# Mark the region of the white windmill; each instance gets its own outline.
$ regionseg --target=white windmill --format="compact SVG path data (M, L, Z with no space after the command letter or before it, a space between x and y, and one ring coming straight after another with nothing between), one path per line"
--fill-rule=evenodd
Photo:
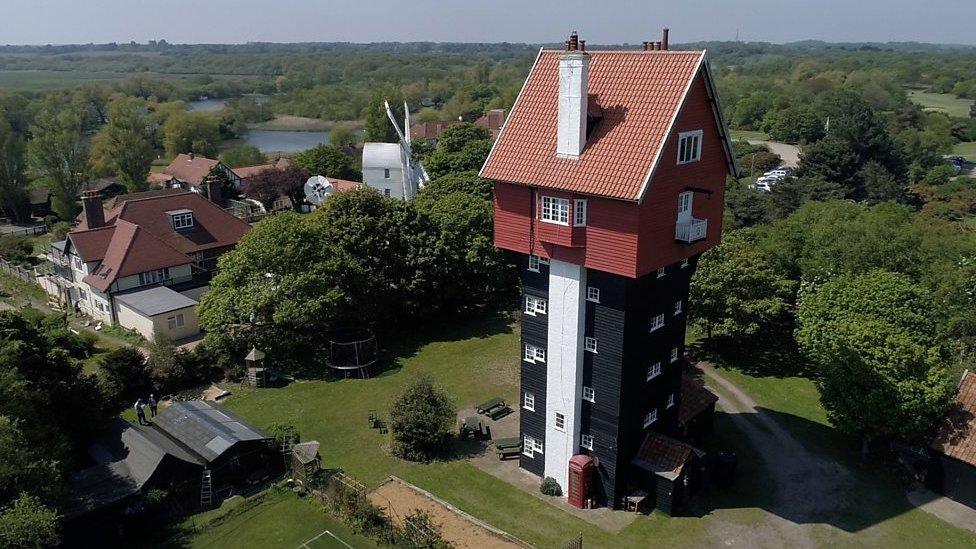
M316 175L309 178L304 185L304 192L306 201L314 208L320 206L325 200L329 196L334 192L334 188L327 178L321 175Z
M401 131L388 102L384 102L387 114L399 138L399 143L364 143L362 163L364 182L367 186L374 188L386 196L408 200L412 199L416 194L429 180L429 176L420 162L413 159L410 141L410 121L408 105L404 102L405 116L404 125L405 131Z

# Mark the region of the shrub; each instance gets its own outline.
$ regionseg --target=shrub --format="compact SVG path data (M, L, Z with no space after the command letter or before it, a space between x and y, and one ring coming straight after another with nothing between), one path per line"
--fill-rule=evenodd
M302 440L300 434L297 428L292 425L287 424L273 423L267 430L267 432L272 438L276 447L280 448L287 440L294 444L298 443Z
M30 260L33 253L33 246L30 240L25 236L5 236L0 238L0 257L10 262L19 263L24 263Z
M394 454L411 461L430 461L440 453L456 419L456 410L448 394L434 385L429 378L422 376L411 383L395 401L390 412Z
M100 384L108 402L117 404L123 402L127 403L133 399L144 395L150 392L151 382L144 355L133 347L121 347L111 351L101 358L100 364L101 368Z
M65 239L67 234L71 229L71 223L60 221L50 225L49 233L53 236L54 240L61 240Z
M43 505L39 498L24 493L8 507L0 512L0 538L3 542L3 546L10 548L32 548L53 547L59 545L60 539L60 529L56 511Z
M562 495L562 491L558 482L552 477L545 477L540 486L540 492L545 495L558 497Z

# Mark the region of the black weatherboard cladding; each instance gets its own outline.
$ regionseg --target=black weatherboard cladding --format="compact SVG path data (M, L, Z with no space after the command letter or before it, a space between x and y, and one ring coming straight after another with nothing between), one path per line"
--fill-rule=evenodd
M531 315L525 313L525 296L530 295L548 299L548 285L549 265L540 264L538 273L528 270L528 256L521 254L518 258L518 265L522 281L523 295L520 302L521 320L521 341L519 358L521 365L521 388L518 405L520 409L520 434L530 436L541 442L545 451L546 375L546 364L539 362L531 363L523 360L525 345L528 344L547 349L548 315L542 314ZM520 455L520 467L540 476L544 474L544 455L536 453L533 457ZM534 412L522 407L522 395L527 392L533 394L535 398Z

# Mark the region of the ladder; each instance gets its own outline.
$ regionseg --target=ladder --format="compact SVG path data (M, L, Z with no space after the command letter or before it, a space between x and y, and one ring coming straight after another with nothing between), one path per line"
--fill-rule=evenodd
M212 499L213 495L212 490L212 481L211 472L209 469L205 469L202 474L201 493L201 507L209 507L212 503Z
M283 463L284 468L286 472L291 470L292 461L291 456L294 446L294 441L290 438L285 438L282 443L281 452Z

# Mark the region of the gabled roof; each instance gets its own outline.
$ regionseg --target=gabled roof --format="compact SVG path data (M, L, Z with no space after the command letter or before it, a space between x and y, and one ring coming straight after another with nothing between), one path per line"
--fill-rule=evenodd
M115 226L106 226L90 230L74 231L68 233L67 238L71 243L73 248L77 254L85 262L101 261L105 256L109 245L114 235L115 231Z
M115 221L112 238L107 247L101 263L93 273L84 277L84 282L103 292L118 278L153 270L187 264L191 261L190 257L168 245L160 239L138 225L120 219Z
M226 451L239 442L269 440L269 436L257 429L246 424L244 420L227 410L207 401L191 401L187 402L177 402L156 416L153 423L168 435L181 443L194 452L210 462L218 458Z
M694 452L694 448L690 445L676 440L659 433L651 432L646 437L633 462L637 466L668 479L673 480L682 474L684 467Z
M282 157L274 163L234 168L232 170L236 175L242 179L247 179L255 176L272 169L284 169L291 166L291 162L286 158Z
M972 465L976 465L976 375L966 369L961 379L952 407L940 425L937 434L931 444L932 448L948 456Z
M214 167L218 165L220 161L200 156L191 156L187 154L179 154L164 171L165 174L172 176L179 180L194 186L199 186Z
M678 419L679 425L686 424L708 408L718 400L717 396L704 387L703 381L683 373L681 381L681 396L678 405Z
M712 84L706 73L705 51L590 51L588 88L589 98L588 112L601 111L602 117L589 132L586 145L578 159L557 158L558 78L561 51L541 50L518 98L480 174L484 178L505 182L634 201L641 200L645 185L695 78L703 73L707 87ZM716 123L722 123L716 109Z

